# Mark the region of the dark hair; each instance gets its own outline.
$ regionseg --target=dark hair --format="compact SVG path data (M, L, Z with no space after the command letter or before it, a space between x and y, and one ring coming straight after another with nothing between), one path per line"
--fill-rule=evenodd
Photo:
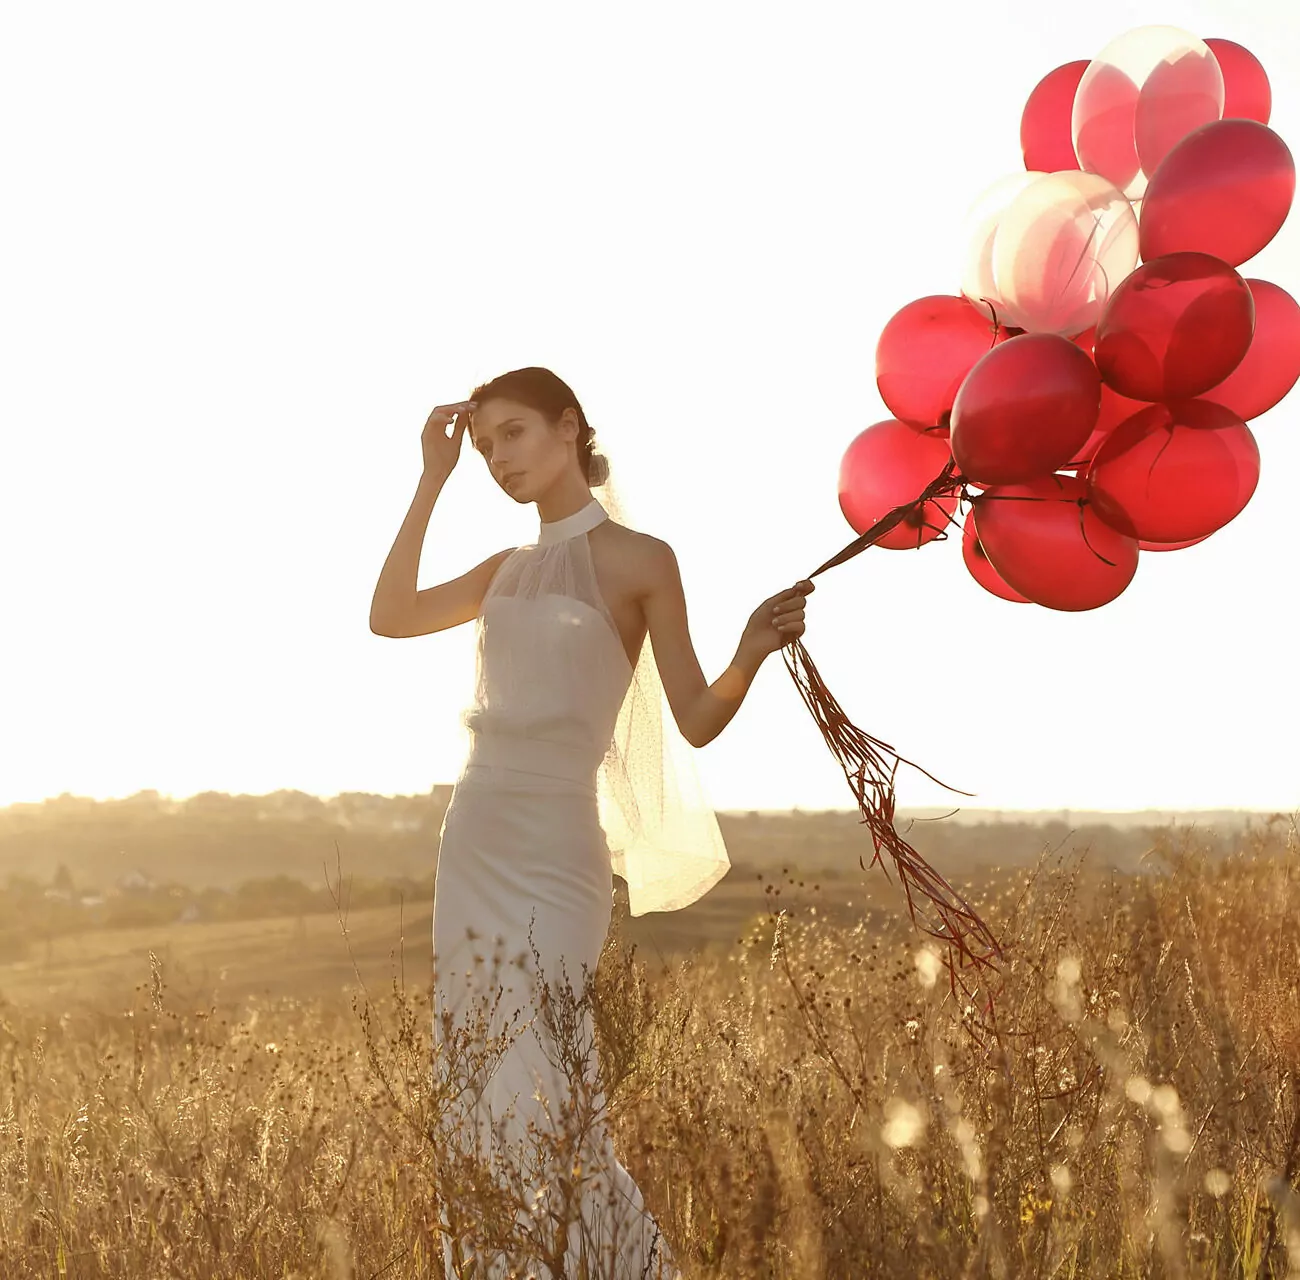
M468 398L480 405L486 400L495 397L507 398L526 405L540 413L554 426L565 409L571 407L576 410L580 428L576 443L579 463L589 488L605 484L609 474L608 459L594 449L594 433L579 402L570 387L549 369L534 366L512 370L476 387Z

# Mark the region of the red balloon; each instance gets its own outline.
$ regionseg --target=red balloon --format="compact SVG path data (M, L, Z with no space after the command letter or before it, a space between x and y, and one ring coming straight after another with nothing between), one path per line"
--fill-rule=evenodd
M1056 68L1041 80L1032 92L1022 113L1020 137L1026 171L1053 172L1080 168L1072 139L1072 112L1075 95L1080 81L1089 64L1088 59L1068 63Z
M1101 381L1094 363L1070 339L1047 333L1028 333L1011 338L990 351L974 367L958 391L952 412L951 449L963 476L980 485L1015 483L1056 471L1088 439L1098 420Z
M1229 40L1214 38L1205 41L1218 61L1223 75L1225 96L1222 118L1245 118L1267 124L1270 120L1272 100L1270 81L1262 65L1255 56L1242 46Z
M1210 534L1199 537L1176 542L1166 543L1153 542L1145 540L1139 540L1139 550L1160 552L1184 549L1204 541Z
M1230 409L1245 422L1257 417L1281 401L1300 379L1300 305L1287 291L1268 281L1248 278L1247 284L1254 299L1256 318L1253 340L1241 364L1220 384L1203 393L1202 397Z
M1101 400L1097 424L1088 440L1079 449L1075 450L1070 466L1077 464L1086 465L1095 454L1101 443L1114 428L1133 414L1149 406L1150 402L1137 400L1122 396L1112 388L1103 382L1101 390ZM1096 330L1094 326L1072 340L1092 358L1094 354Z
M1254 327L1254 301L1245 280L1229 265L1205 253L1181 252L1148 261L1131 273L1113 292L1096 328L1095 363L1105 382L1122 395L1148 402L1168 402L1193 398L1222 382L1242 361L1250 345Z
M1168 543L1200 538L1222 527L1238 515L1253 494L1259 478L1259 451L1253 435L1243 421L1227 408L1200 399L1175 405L1154 405L1132 417L1113 432L1098 451L1086 473L1088 495L1098 516L1118 531L1146 541Z
M974 580L989 592L1011 602L1018 603L1030 603L1029 599L1008 586L993 567L979 541L973 519L967 519L963 528L962 547L964 563Z
M974 500L971 516L977 527L976 534L994 568L1008 586L1040 605L1058 610L1079 611L1101 607L1121 594L1135 575L1138 559L1138 541L1112 528L1099 519L1086 499L1086 482L1073 476L1051 475L1017 485L995 487Z
M1006 332L964 296L931 295L907 304L890 319L881 334L876 351L876 384L887 407L896 418L918 429L947 438L953 401L965 376L991 347L1006 339Z
M1224 119L1202 126L1174 146L1153 174L1143 202L1140 226L1140 253L1145 262L1174 252L1193 251L1212 255L1235 267L1252 257L1273 239L1287 218L1296 190L1296 168L1291 152L1281 137L1265 125L1248 119Z
M889 419L867 427L851 442L842 459L839 475L839 503L846 520L861 535L896 507L913 502L940 473L951 457L946 440L926 435L897 420ZM929 542L945 531L959 503L956 495L931 500L913 516L899 523L874 545L889 549L914 549Z

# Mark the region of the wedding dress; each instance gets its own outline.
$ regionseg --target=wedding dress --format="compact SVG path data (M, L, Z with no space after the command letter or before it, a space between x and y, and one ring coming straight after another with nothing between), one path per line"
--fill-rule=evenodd
M581 1008L578 1041L590 1047L578 1069L595 1105L574 1194L573 1169L551 1170L527 1162L528 1134L560 1125L571 1084L551 1036L538 982L581 995L585 979L594 974L611 919L614 871L627 881L631 913L681 908L707 891L729 869L725 845L670 719L665 716L648 635L634 669L596 580L587 534L609 515L594 496L588 505L562 520L541 523L537 543L512 550L486 592L476 623L476 678L473 702L463 716L471 744L443 822L435 883L433 924L435 1063L453 1028L478 1027L506 1047L466 1094L456 1140L476 1142L483 1158L515 1152L540 1222L563 1186L580 1211L571 1215L564 1274L614 1280L668 1280L679 1275L633 1178L616 1158L604 1120L590 1008ZM486 1253L475 1275L506 1275ZM452 1244L444 1233L444 1274L453 1277Z

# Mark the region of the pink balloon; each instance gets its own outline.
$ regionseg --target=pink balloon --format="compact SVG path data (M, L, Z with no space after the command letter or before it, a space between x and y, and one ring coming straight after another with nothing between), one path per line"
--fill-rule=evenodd
M1195 130L1221 118L1224 95L1222 72L1214 56L1208 51L1187 50L1174 60L1160 63L1142 86L1134 118L1134 136L1141 167L1150 178L1175 146Z
M1272 240L1287 218L1296 191L1296 170L1292 154L1283 140L1265 125L1252 120L1232 119L1211 122L1184 138L1170 152L1152 176L1143 204L1140 226L1140 252L1145 261L1181 250L1208 253L1235 267L1250 259Z
M1207 536L1236 517L1252 497L1259 478L1259 453L1253 434L1237 415L1217 404L1199 399L1175 405L1154 405L1132 417L1113 432L1098 451L1086 473L1087 493L1098 516L1118 531L1149 542L1172 543Z
M1221 383L1203 393L1201 397L1230 409L1244 421L1253 419L1279 403L1300 380L1300 305L1287 291L1268 281L1248 278L1247 283L1255 304L1256 321L1253 339L1241 364Z
M1065 464L1089 437L1096 424L1100 399L1100 378L1092 361L1070 340L1057 335L1037 333L1015 336L984 355L963 383L953 406L951 446L962 476L981 485L1015 483L1052 472Z
M1008 586L993 567L982 547L977 536L973 519L968 518L963 526L962 543L963 560L968 570L977 583L992 594L1014 603L1030 603L1029 599Z
M1182 251L1149 261L1136 269L1115 289L1097 326L1094 359L1104 381L1117 391L1133 399L1163 403L1196 397L1223 381L1242 361L1250 345L1254 326L1254 302L1247 283L1231 266L1209 255Z
M1045 76L1033 90L1022 113L1020 136L1025 168L1029 171L1053 172L1080 168L1072 138L1071 119L1074 98L1080 81L1090 62L1085 59L1063 64Z
M1009 587L1038 604L1058 610L1079 611L1101 607L1121 594L1135 575L1138 559L1138 541L1109 527L1096 516L1086 498L1086 483L1074 476L1051 475L1019 485L996 486L974 500L971 515L980 542L995 570Z
M1080 120L1080 99L1077 95L1074 106L1076 122L1072 137L1081 167L1100 173L1127 194L1138 178L1141 168L1133 135L1133 120L1138 98L1138 85L1118 68L1107 66L1096 68L1084 99L1086 115Z
M907 304L890 319L881 334L876 351L877 387L888 409L897 418L915 428L946 437L954 398L963 380L981 357L1007 336L1005 330L995 325L983 311L963 296L931 295Z
M1270 82L1263 66L1253 54L1243 46L1228 40L1213 38L1205 41L1219 63L1224 78L1224 96L1223 118L1245 118L1268 124L1271 113L1272 98Z
M896 507L913 502L941 472L952 456L946 440L919 432L894 418L867 427L850 443L841 461L838 486L840 507L848 523L861 535ZM931 541L947 529L959 501L954 494L929 501L916 515L896 525L874 545L888 549L914 549Z

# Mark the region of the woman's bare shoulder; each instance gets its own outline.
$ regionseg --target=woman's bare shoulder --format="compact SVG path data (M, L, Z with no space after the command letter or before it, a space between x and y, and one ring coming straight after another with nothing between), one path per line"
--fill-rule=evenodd
M675 556L669 542L643 531L632 529L611 519L603 523L606 529L606 544L615 556L619 574L639 594L663 580L665 574L675 567Z

